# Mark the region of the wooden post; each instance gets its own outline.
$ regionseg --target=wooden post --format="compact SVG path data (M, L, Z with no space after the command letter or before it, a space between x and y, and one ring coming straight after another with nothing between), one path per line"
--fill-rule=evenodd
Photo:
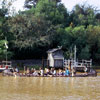
M26 69L24 65L24 72L25 74L25 69Z
M49 65L49 60L47 58L47 69Z
M42 58L42 68L43 66L43 56Z
M71 59L69 65L69 69L71 72Z
M42 56L42 70L44 67L44 60Z
M76 46L75 44L74 51L74 68L76 65Z
M92 67L92 58L90 61L90 67Z

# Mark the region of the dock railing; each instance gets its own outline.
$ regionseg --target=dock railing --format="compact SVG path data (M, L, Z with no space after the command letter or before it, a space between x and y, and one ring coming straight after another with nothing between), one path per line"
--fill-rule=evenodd
M64 60L64 66L67 67L71 66L71 68L76 67L86 67L91 68L92 66L92 59L90 60L76 60L78 61L67 59L69 60Z
M10 61L3 61L2 60L1 65L3 68L7 66L10 68L12 67L12 62Z

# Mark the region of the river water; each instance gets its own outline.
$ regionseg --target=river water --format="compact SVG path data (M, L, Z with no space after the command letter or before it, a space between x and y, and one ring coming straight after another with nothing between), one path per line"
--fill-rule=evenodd
M94 77L71 77L67 78L61 77L56 78L54 77L4 77L0 76L0 100L100 100L100 76Z

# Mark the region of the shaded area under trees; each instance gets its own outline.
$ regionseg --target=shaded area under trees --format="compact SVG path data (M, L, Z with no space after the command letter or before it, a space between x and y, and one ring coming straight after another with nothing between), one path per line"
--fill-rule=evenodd
M62 48L64 52L66 58L70 58L70 53L75 44L77 47L77 55L78 59L92 59L97 63L99 63L100 57L100 12L97 12L97 10L91 6L83 5L76 5L72 11L68 12L64 5L58 0L56 3L54 0L26 0L25 3L25 7L29 9L28 10L22 11L15 15L6 17L6 13L4 12L4 8L0 8L0 39L4 41L5 35L7 38L9 47L9 51L13 53L12 59L38 59L43 57L46 58L46 52L48 49L55 48L58 46L62 46Z

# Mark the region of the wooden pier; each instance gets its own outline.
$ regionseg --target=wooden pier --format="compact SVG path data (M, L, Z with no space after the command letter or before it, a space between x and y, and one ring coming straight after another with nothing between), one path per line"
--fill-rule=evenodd
M77 70L83 71L82 70L84 71L84 68L87 68L89 71L92 67L92 59L90 60L76 60L78 61L67 59L69 60L65 60L64 63L64 67L70 67L70 69L75 68Z

